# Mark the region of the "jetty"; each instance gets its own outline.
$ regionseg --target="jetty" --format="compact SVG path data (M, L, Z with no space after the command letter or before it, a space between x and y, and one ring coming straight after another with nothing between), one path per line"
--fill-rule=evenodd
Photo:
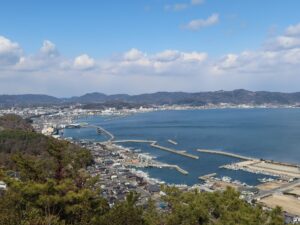
M179 144L175 141L170 139L168 139L168 142L174 145L178 145Z
M85 125L80 127L91 128L96 128L97 133L102 134L102 133L106 135L108 137L110 138L107 141L111 142L112 141L115 139L114 135L110 132L108 131L104 128L100 126L92 125Z
M114 140L113 143L147 143L149 144L156 143L156 141L150 140L144 140L130 139L127 139L123 140Z
M115 140L117 141L113 141L113 143L146 143L150 144L151 147L166 151L176 154L186 157L195 159L199 159L199 156L198 156L191 154L190 154L183 150L177 150L170 148L162 146L157 144L157 141L149 140Z
M176 170L184 175L188 175L188 171L187 171L183 169L177 165L172 165L166 164L168 165L163 165L160 167L165 168L163 167L167 168L176 169Z
M211 173L203 176L199 176L198 179L206 181L207 180L212 177L216 176L218 174L216 173Z
M215 154L227 156L239 159L248 161L251 160L256 160L258 159L253 158L240 155L239 154L231 153L223 151L214 150L204 149L197 149L198 152L204 153Z
M195 159L199 159L199 156L194 155L187 153L186 152L186 151L175 150L167 147L161 146L155 143L153 143L149 146L156 148L166 151L174 153L180 155L191 158Z

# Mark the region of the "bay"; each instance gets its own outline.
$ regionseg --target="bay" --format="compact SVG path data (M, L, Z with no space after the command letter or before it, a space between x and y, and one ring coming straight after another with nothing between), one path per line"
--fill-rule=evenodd
M93 116L82 118L78 121L101 126L114 134L117 140L122 139L131 139L156 140L161 145L180 150L186 150L187 152L200 156L198 160L187 158L157 149L155 149L146 144L130 143L124 144L124 146L142 150L156 156L159 161L178 165L190 173L187 175L182 175L175 170L165 169L146 169L150 176L160 179L168 183L185 184L191 185L199 182L198 177L206 174L215 172L220 176L229 176L251 185L256 185L258 182L258 178L268 177L264 175L259 175L241 171L231 171L218 168L222 165L237 161L235 158L196 152L196 148L205 149L221 150L248 156L292 163L300 163L300 109L220 109L198 110L176 110L160 111L145 113L139 113L125 117ZM64 136L69 137L102 141L107 137L98 135L93 128L86 128L82 129L65 129ZM179 145L174 145L168 142L168 138L176 141Z

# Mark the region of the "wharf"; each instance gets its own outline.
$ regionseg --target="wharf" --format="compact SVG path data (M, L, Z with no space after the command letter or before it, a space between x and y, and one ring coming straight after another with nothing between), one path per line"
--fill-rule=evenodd
M216 173L211 173L203 176L199 176L198 179L206 181L207 180L212 177L216 176L218 174Z
M175 141L170 139L168 139L168 142L174 145L178 145L179 144Z
M199 157L198 156L187 153L184 151L175 150L173 149L158 145L156 143L152 143L151 146L159 149L167 151L180 155L191 158L195 159L199 159Z
M168 165L164 165L160 167L165 167L169 168L173 169L172 168L176 169L176 170L184 175L188 175L189 174L188 171L187 171L183 169L177 165L172 165L166 164Z
M106 134L109 138L108 142L109 141L110 142L114 140L115 139L114 135L102 127L101 126L91 125L85 125L80 127L86 127L95 128L97 129L97 133L102 133Z
M202 149L197 149L198 152L204 153L217 154L231 157L243 160L248 160L246 161L253 160L257 160L257 159L249 157L244 156L237 154L227 152L223 151L214 150Z

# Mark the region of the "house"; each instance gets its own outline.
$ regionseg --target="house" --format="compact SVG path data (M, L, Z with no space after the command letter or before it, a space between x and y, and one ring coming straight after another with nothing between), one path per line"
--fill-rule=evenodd
M7 185L2 181L0 181L0 190L6 190L7 189Z

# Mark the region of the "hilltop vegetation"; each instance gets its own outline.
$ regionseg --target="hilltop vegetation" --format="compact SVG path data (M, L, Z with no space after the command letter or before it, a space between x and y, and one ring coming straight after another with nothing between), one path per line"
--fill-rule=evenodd
M0 180L4 181L9 187L4 191L0 192L0 225L7 225L142 225L233 225L237 224L246 225L275 225L284 224L280 209L267 212L263 211L260 206L251 206L239 198L239 193L231 189L221 192L210 193L188 192L182 192L172 187L164 187L163 191L167 194L162 199L168 206L163 210L158 210L154 202L149 200L147 207L136 206L138 195L131 193L127 196L126 201L122 201L110 208L106 200L99 195L100 191L95 184L100 177L90 177L85 169L87 165L93 163L89 151L78 147L67 142L53 139L34 132L31 126L19 117L10 115L0 118L2 130L0 132L0 151L1 157L0 166Z

